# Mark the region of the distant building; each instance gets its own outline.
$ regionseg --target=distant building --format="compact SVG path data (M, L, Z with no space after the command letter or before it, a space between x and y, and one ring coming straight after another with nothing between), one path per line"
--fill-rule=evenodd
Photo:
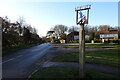
M67 35L67 42L79 42L79 32L75 31L70 33ZM88 34L85 35L85 40L88 41L90 40L90 35Z
M119 37L118 30L109 30L105 31L101 31L100 34L100 38L104 44L104 42L110 42L108 41L113 42L114 42L120 39L118 39Z
M118 39L118 30L110 30L108 31L101 31L100 34L100 38L103 39Z
M67 42L78 41L79 39L79 32L75 31L70 33L67 35Z

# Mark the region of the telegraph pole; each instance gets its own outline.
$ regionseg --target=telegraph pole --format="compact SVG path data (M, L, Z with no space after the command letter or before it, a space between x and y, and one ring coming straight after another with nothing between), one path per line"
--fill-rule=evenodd
M87 24L88 24L89 10L91 6L92 5L87 5L83 6L75 8L76 14L76 24L78 25L79 24L80 25L79 38L79 62L80 64L79 67L80 65L79 70L79 77L81 78L85 78L85 34L84 25ZM81 19L78 21L78 13L81 12L82 15L82 12L80 11L84 11L82 10L87 10L87 17L86 15L87 19L86 20L88 21L85 21L85 16L83 19L80 14Z

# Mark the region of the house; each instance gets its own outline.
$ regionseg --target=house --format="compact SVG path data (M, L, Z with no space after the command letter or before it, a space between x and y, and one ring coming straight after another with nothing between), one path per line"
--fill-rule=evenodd
M110 30L108 31L101 31L100 34L100 38L103 39L118 39L118 30Z
M70 33L67 35L67 42L69 42L78 41L79 39L79 32L75 31Z
M75 31L70 33L67 35L67 42L79 42L79 32ZM90 40L90 35L88 34L85 35L85 40L88 41Z
M118 40L118 30L109 30L105 31L101 31L100 34L100 39L102 39L102 42L109 41L107 40L115 41L113 40Z

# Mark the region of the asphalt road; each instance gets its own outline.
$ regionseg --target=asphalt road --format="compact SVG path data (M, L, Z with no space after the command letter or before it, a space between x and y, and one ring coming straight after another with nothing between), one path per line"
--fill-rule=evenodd
M9 55L3 57L2 59L2 63L1 62L0 64L2 64L2 76L3 79L8 78L26 78L40 66L37 64L43 57L44 56L49 53L50 48L52 48L52 44L48 43L44 43L44 44L39 45L31 48L25 49Z

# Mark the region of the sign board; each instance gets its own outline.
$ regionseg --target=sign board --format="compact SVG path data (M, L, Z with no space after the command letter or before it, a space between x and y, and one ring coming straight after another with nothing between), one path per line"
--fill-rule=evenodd
M82 6L75 8L76 14L76 23L79 24L88 24L89 14L89 10L91 6L92 5L85 5L83 6Z
M82 10L84 11L78 11L78 22L80 22L80 21L84 23L84 24L88 24L88 19L87 14L87 10Z

